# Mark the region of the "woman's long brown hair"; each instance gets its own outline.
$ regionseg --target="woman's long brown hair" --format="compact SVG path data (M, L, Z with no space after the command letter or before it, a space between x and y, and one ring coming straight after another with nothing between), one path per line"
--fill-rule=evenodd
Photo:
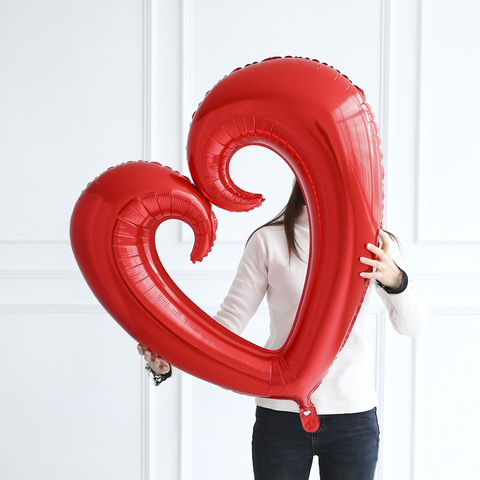
M254 230L247 241L248 242L255 232L264 227L271 226L278 226L283 225L287 242L289 257L295 255L301 259L299 252L299 247L295 237L295 220L305 203L304 197L299 184L295 178L291 194L287 203L284 208L280 211L278 215L268 222ZM401 244L397 236L383 228L383 230L401 249Z
M268 222L255 230L250 236L247 242L255 232L264 227L283 225L287 242L289 257L295 255L299 258L301 258L298 249L299 247L295 237L295 220L305 203L302 191L299 184L295 178L289 199L284 208L280 211L278 215Z

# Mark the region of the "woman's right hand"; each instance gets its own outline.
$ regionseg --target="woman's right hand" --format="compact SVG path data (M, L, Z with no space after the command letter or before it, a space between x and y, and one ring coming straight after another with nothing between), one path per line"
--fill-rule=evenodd
M152 369L154 371L161 374L167 374L171 368L170 364L154 354L145 347L139 344L137 346L138 353L143 356L144 356L145 360Z

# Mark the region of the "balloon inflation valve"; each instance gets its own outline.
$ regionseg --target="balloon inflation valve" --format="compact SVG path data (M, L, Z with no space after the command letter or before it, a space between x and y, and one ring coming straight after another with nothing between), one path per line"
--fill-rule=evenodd
M311 405L305 408L300 408L300 417L302 425L305 431L312 433L317 431L320 427L319 417L318 416L315 407Z

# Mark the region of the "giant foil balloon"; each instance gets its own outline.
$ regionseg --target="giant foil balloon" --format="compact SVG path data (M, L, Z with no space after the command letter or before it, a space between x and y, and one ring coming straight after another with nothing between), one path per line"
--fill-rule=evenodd
M248 395L297 401L303 426L309 433L318 430L319 420L310 397L321 382L347 339L363 300L369 283L358 275L362 267L358 259L364 254L366 242L375 243L383 209L383 174L377 127L362 91L336 70L315 60L288 57L268 59L236 70L219 82L206 96L193 117L187 145L188 162L194 185L186 178L168 168L155 163L135 162L112 168L93 181L80 196L72 215L71 228L72 247L82 272L95 295L117 322L140 343L182 370L228 389ZM211 248L215 237L216 222L209 203L230 211L246 211L262 204L263 196L239 189L229 175L229 162L237 150L248 145L259 145L273 150L289 164L301 185L309 214L311 244L306 283L294 325L286 342L279 350L271 351L251 343L222 327L186 297L167 274L156 252L154 239L157 225L170 218L182 219L193 228L196 238L192 254L192 261L201 260Z

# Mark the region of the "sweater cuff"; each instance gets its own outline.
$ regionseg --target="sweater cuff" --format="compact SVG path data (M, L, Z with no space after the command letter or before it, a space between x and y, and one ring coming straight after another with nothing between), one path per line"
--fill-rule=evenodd
M391 294L397 294L401 293L406 290L408 283L408 276L404 270L397 266L402 274L402 278L399 286L395 288L388 287L381 283L382 282L377 281L377 285L383 289L386 293Z
M151 365L145 364L145 369L151 377L155 386L159 386L162 382L171 377L172 373L172 368L170 368L169 372L165 374L162 374L154 371L150 366Z

